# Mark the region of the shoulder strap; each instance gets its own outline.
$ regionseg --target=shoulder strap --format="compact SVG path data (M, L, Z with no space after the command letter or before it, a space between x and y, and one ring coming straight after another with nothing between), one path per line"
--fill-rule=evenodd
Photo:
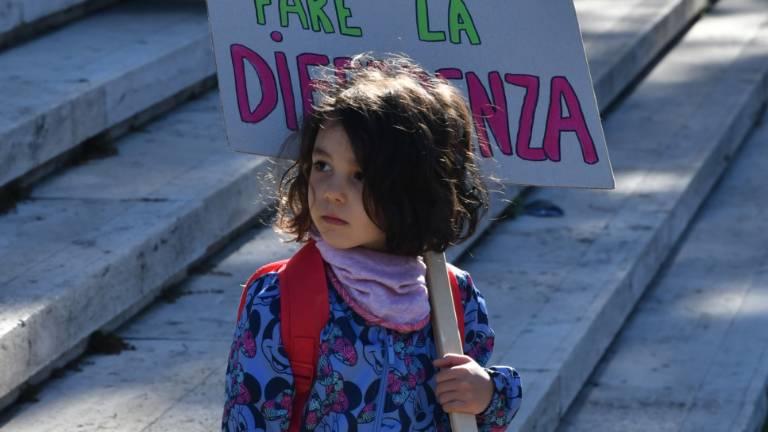
M301 417L311 388L318 359L320 334L328 319L330 310L326 277L323 261L314 241L310 241L292 257L280 272L281 337L294 375L295 391L292 408L290 431L299 431L301 424Z

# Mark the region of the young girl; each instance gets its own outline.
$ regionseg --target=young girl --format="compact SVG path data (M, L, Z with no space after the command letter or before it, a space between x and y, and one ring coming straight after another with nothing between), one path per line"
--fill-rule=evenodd
M319 104L303 123L299 158L282 178L277 228L315 246L320 253L328 287L329 316L319 336L318 359L308 398L301 411L293 408L294 376L281 336L280 279L275 271L266 272L245 287L243 309L238 320L227 368L227 396L222 423L223 430L286 430L299 424L302 430L343 431L416 431L451 430L447 412L474 413L480 430L505 430L521 404L521 380L514 369L504 366L485 367L493 347L494 335L489 325L485 302L467 273L453 267L464 311L464 355L450 355L437 359L422 254L429 250L440 251L471 236L487 205L487 193L480 180L472 149L472 120L461 94L444 79L431 75L401 56L375 61L361 56L352 59L346 79L323 85Z

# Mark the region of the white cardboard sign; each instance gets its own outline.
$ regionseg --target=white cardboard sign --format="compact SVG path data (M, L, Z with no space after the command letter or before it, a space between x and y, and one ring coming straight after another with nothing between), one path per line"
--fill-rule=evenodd
M402 52L427 69L440 73L463 91L479 129L477 151L483 173L514 184L600 188L613 188L614 180L575 11L570 0L211 0L207 1L228 142L237 151L280 157L292 157L292 138L313 99L311 83L321 69L342 65L353 54L370 51L377 55Z

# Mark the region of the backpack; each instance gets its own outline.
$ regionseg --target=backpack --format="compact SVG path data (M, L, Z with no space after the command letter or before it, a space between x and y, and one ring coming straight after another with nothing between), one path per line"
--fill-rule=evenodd
M244 308L248 289L258 278L268 273L277 271L279 279L281 322L281 337L294 375L295 391L292 409L292 413L302 413L311 388L318 359L320 334L329 319L330 307L328 300L327 283L323 261L314 241L310 240L293 257L268 264L256 271L248 280L243 290L237 312L238 322ZM462 346L464 341L464 315L458 283L451 265L447 267ZM289 431L299 431L301 422L301 415L293 415Z

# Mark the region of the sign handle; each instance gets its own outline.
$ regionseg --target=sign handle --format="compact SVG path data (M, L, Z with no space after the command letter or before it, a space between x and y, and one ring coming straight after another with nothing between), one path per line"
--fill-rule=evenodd
M444 253L428 251L424 257L427 268L427 279L432 318L433 331L439 357L449 353L456 354L464 354L461 343L449 279L446 267L446 261ZM452 431L463 432L477 432L475 416L471 414L461 413L449 413Z

